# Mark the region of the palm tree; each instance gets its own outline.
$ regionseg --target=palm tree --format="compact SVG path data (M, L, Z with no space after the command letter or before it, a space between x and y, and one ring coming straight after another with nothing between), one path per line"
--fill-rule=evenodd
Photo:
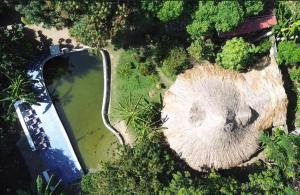
M31 80L27 79L26 79L20 74L15 78L11 78L10 76L6 75L5 75L10 81L10 85L5 89L0 92L0 102L9 102L8 107L8 111L11 111L11 109L13 105L16 101L21 100L30 104L36 104L36 98L34 93L33 92L29 92L29 90L33 83Z
M121 118L125 120L127 126L131 126L135 129L137 133L143 137L144 136L148 134L149 134L149 130L155 130L155 128L160 121L160 114L161 104L156 104L148 101L141 96L138 98L133 98L130 94L129 97L124 99L124 101L120 102L118 108L115 109L119 111Z

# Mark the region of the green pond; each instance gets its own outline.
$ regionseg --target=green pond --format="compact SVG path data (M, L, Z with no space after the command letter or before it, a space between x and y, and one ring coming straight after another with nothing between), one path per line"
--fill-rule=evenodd
M46 63L44 67L44 77L46 85L59 115L72 143L73 147L85 169L96 169L100 161L106 161L112 158L114 150L117 144L117 138L104 126L101 115L103 92L103 70L101 57L97 57L90 54L86 51L80 51L53 58Z

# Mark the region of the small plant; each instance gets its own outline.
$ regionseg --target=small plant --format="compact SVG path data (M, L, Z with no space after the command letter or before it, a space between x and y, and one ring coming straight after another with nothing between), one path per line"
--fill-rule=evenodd
M143 76L147 76L155 73L155 66L154 64L147 61L143 63L141 63L137 66L138 70Z
M283 41L279 43L278 48L278 63L282 65L295 65L300 63L300 46L296 43L292 41Z
M247 42L242 38L234 38L232 39L227 41L222 49L221 53L217 53L217 63L226 69L239 71L244 70L246 70L252 61L252 55L254 51L254 45L251 44Z
M290 70L289 74L290 72L290 77L292 81L298 82L300 79L300 67L293 66Z
M272 45L271 41L269 39L265 39L259 43L260 44L256 46L255 49L255 53L260 54L264 54L268 53Z
M197 61L199 61L205 59L210 60L214 59L215 55L214 50L214 46L212 42L205 42L204 40L200 39L199 39L195 41L191 43L191 44L188 48L188 53L191 57Z
M189 64L185 50L182 48L177 47L177 48L172 49L167 57L163 62L162 70L163 70L166 75L173 78L177 75L181 73L185 70L192 67L191 66L190 64Z
M131 71L134 67L134 64L132 63L126 63L126 64L119 68L118 73L120 76L120 77L125 78L129 77L130 73L131 75Z

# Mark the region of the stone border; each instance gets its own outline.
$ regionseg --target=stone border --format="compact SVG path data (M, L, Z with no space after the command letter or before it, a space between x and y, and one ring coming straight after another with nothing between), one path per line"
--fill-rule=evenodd
M102 111L101 113L104 124L108 130L109 129L118 139L119 141L123 146L125 143L124 139L123 137L118 130L111 125L108 115L109 106L110 102L111 90L111 63L109 54L107 50L102 49L101 52L103 64L104 82L104 90L102 106Z

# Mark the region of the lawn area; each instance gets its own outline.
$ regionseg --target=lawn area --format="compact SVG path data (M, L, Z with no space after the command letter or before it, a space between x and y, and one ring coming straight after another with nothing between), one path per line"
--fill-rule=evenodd
M160 94L163 95L164 93L173 82L167 78L159 69L155 68L151 74L147 75L143 75L139 69L141 63L137 58L137 51L133 49L127 50L126 51L122 49L114 50L112 46L108 45L106 48L110 54L112 66L111 98L110 111L110 119L113 124L123 120L118 109L120 103L127 99L131 96L133 98L138 98L142 97L146 99L151 102L160 102ZM130 134L135 135L134 131L130 131Z

